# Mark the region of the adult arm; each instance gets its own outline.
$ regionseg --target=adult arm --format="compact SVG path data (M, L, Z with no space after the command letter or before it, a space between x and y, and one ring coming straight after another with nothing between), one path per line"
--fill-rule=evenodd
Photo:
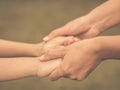
M111 0L107 1L94 9L87 14L72 21L67 23L67 24L62 27L59 28L54 30L47 36L42 40L47 41L48 41L58 36L71 35L77 36L82 39L84 39L94 37L98 35L109 28L115 26L115 25L120 23L120 0Z

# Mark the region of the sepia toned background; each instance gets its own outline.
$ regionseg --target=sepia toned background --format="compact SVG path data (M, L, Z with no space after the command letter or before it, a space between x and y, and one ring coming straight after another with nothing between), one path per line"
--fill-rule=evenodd
M104 0L0 0L0 38L3 39L12 40L21 42L32 43L37 43L41 41L43 37L53 30L76 18L88 13L91 10L102 3L106 1ZM11 81L4 82L0 82L0 90L120 90L120 62L119 60L112 61L114 60L108 60L99 65L96 70L90 74L86 80L82 81L74 81L67 79L61 79L57 81L53 82L49 81L48 78L41 78L31 77L23 79ZM113 28L102 34L100 35L120 35L120 26L117 26Z

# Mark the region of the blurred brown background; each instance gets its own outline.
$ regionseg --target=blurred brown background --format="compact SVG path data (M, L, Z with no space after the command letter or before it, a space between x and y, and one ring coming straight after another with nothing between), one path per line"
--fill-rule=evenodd
M0 0L0 37L1 39L5 39L23 42L31 43L35 43L40 42L42 38L54 29L59 27L63 25L69 21L74 19L87 13L91 10L105 1L106 0ZM106 61L97 67L97 68L86 80L82 81L74 81L66 79L61 79L55 82L52 82L47 79L49 78L36 78L31 77L19 80L17 80L6 82L0 82L0 90L120 90L120 61L118 60L114 61L110 60L112 61ZM117 26L102 34L103 35L120 35L120 26Z

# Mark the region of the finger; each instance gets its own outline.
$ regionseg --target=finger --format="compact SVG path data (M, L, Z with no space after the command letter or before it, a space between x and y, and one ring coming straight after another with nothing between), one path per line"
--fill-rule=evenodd
M64 45L64 44L69 42L70 43L76 42L77 38L72 36L65 37L63 36L59 36L61 37L56 37L56 38L47 42L48 46L47 44L46 47L54 44L59 45Z
M72 36L68 37L68 39L65 43L64 41L64 46L66 46L76 42L79 41L79 38Z
M47 36L43 38L44 41L48 41L58 36L68 35L67 34L67 33L64 27L62 27L53 31Z
M60 67L56 68L49 76L49 79L53 81L57 80L64 76L64 74L61 68Z
M38 59L40 59L40 61L46 61L54 59L63 57L64 56L66 52L66 48L62 48L64 47L57 49L56 49L49 51L48 51Z

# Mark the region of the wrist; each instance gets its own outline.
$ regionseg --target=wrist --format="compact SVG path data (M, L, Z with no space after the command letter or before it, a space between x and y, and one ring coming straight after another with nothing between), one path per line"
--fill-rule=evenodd
M100 37L96 37L94 38L93 39L93 45L95 48L95 52L93 53L96 53L100 60L105 60L104 50L104 46L102 41Z
M120 5L119 0L110 0L106 2L97 7L87 14L86 17L91 24L92 22L92 26L95 27L96 30L97 28L100 33L115 25L120 23L120 16L119 18L120 14L119 11ZM108 10L106 10L107 7Z
M28 76L36 76L38 71L38 67L40 66L40 62L38 58L34 57L22 57L20 58L16 58L12 61L15 61L15 65L17 65L17 68L14 70L16 70L20 73L19 74L17 73L15 73L19 75L17 76L25 76L23 77Z
M36 56L35 58L31 58L32 60L31 59L32 63L31 72L31 76L38 76L38 72L39 68L41 65L41 64L38 58Z
M103 60L103 55L100 53L102 53L102 49L103 47L101 41L100 43L97 37L94 38L90 39L89 38L88 50L92 52L93 56L94 54L96 58L97 57L99 60Z
M113 41L111 44L111 40L112 41L110 37L112 36L100 36L102 37L98 37L94 38L95 42L95 45L98 45L99 47L98 53L102 60L111 59L115 58L113 59L118 58L119 54L118 56L116 52L119 52L119 49L118 51L114 49L114 45L112 45Z
M87 19L90 26L90 29L94 29L95 30L99 33L101 33L105 31L105 29L106 31L108 27L109 29L109 26L105 24L108 24L109 22L109 17L101 18L99 15L96 19L94 15L90 15L92 14L90 13L86 15L86 19Z
M41 56L44 51L43 48L44 50L44 44L46 43L42 42L44 43L32 44L32 55L35 56Z

